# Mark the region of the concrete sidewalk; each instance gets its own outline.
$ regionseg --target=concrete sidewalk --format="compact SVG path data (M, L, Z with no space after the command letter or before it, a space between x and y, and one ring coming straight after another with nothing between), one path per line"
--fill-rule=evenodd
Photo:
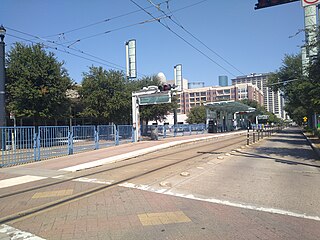
M0 168L0 187L12 186L14 184L20 184L40 180L47 177L55 177L65 173L78 171L116 162L135 157L140 156L145 154L179 145L186 144L198 141L207 141L211 139L233 135L242 135L246 133L246 131L238 131L236 132L231 132L212 134L207 134L183 136L178 137L161 139L157 141L143 141L135 143L130 143L81 153L49 159L42 161L36 162L4 168ZM12 178L12 181L8 180Z

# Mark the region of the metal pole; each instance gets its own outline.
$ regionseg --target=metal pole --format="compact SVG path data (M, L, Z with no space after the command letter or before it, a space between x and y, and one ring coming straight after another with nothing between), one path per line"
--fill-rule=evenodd
M5 45L4 38L5 30L3 26L1 24L0 48L0 127L5 127L6 125L6 120L5 101ZM2 132L0 138L0 148L4 150L5 148L5 144L4 135L5 129L2 129Z
M247 127L247 144L248 146L250 142L249 135L249 127Z

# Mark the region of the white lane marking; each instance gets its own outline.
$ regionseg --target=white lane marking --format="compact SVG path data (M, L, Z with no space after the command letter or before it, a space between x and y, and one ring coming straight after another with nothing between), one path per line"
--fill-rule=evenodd
M71 181L75 181L82 182L93 183L102 184L111 185L114 181L115 180L111 180L107 181L95 179L85 178L79 178Z
M11 238L9 239L24 240L44 240L46 239L37 236L28 232L23 231L12 227L4 224L0 225L0 234L1 234L5 234L9 236ZM0 236L1 240L2 239L1 235ZM5 237L4 239L6 239Z
M202 201L218 204L234 207L264 212L269 213L284 215L294 217L313 220L318 221L320 221L320 217L318 216L311 216L304 213L298 213L285 210L281 209L262 207L251 205L223 200L212 198L208 198L198 197L191 194L185 194L174 192L170 190L166 189L155 189L147 185L136 185L132 183L124 183L118 185L120 186L129 188L133 188L141 190L153 192L167 195L185 198L193 200L197 200Z
M242 132L236 132L234 133L227 133L210 136L202 137L194 139L190 139L171 142L139 150L119 155L106 158L86 163L80 164L78 165L65 168L58 170L61 171L74 172L90 168L101 166L105 164L115 163L116 162L124 160L130 158L136 157L152 152L181 144L186 143L197 141L212 139L225 136L239 134Z
M1 180L0 181L0 188L4 188L13 186L22 184L27 183L44 179L48 178L46 177L36 176L26 175L25 176L21 176L7 179Z

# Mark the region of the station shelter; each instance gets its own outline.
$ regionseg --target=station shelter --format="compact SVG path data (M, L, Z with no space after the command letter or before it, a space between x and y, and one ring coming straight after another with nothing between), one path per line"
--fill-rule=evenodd
M240 102L234 101L220 101L218 102L205 103L204 105L206 109L206 115L207 119L208 131L209 133L222 132L231 131L239 129L246 129L252 125L248 119L248 113L254 112L256 109L249 106Z

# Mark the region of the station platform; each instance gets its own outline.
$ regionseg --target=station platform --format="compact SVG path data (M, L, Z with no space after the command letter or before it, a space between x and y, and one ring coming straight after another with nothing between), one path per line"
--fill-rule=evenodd
M320 185L320 161L300 129L289 128L248 146L244 140L242 147L221 158L213 154L188 169L189 175L185 177L173 175L166 178L164 181L171 184L162 186L153 175L142 179L136 179L112 186L109 190L78 199L53 209L41 211L34 216L0 224L0 240L17 239L39 240L46 239L108 239L112 240L127 239L189 239L231 239L320 239L320 212L318 205L320 190L314 187ZM58 187L27 192L19 199L14 196L2 199L1 196L32 187L38 181L50 184L64 174L75 174L85 170L93 170L97 167L121 161L175 146L198 141L209 141L216 138L241 134L246 135L248 131L188 136L127 144L23 165L0 169L0 221L7 215L25 207L31 207L35 209L40 205L53 200L61 189L67 195L69 191L80 192L92 186L111 185L113 183L99 182L89 178L87 182L76 181L66 182Z
M13 179L14 184L8 181L8 186L26 183L24 182L34 181L48 177L58 176L66 172L74 172L92 168L107 164L113 163L139 156L156 151L187 143L190 143L200 141L205 141L216 138L232 135L242 135L246 134L246 131L238 131L236 132L229 132L213 134L205 134L182 136L162 139L151 141L142 141L134 143L128 143L120 145L76 154L49 159L41 161L18 165L5 168L0 168L0 181L21 175L25 176L27 175L36 176L29 179L25 177L18 182L17 179ZM6 187L3 181L0 187Z

